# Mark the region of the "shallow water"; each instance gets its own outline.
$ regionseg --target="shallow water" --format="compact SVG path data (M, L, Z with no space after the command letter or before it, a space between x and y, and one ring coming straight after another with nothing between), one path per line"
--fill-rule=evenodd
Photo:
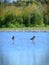
M49 65L49 32L0 32L0 65ZM33 41L29 39L33 36L35 35L36 36L34 40ZM15 37L14 41L11 39L14 34L14 38Z

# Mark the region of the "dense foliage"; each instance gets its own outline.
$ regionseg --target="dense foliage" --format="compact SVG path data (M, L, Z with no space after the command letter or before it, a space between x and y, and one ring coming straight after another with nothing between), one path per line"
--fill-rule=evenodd
M39 1L41 0L37 0L33 1L32 0L28 1L24 2L24 0L22 3L22 1L10 3L4 2L5 3L0 2L0 28L5 27L27 27L40 26L45 26L49 25L49 1L48 0L46 1L47 0Z

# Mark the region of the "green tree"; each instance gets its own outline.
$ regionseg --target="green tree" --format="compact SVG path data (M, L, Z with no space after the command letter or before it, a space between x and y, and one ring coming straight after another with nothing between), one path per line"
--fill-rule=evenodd
M45 14L44 17L44 22L45 26L49 25L49 14Z

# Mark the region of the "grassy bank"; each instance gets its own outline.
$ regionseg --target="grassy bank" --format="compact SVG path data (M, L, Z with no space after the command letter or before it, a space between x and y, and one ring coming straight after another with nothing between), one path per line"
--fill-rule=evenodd
M8 31L6 30L10 31L17 30L23 30L21 31L26 30L30 30L28 31L35 30L49 30L49 26L47 27L30 27L18 28L0 28L0 31Z

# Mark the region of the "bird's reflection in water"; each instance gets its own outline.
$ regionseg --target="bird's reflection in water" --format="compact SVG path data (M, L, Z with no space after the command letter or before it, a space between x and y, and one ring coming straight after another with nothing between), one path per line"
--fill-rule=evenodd
M35 45L35 36L34 36L31 38L29 39L32 41L34 52L33 50L33 55L34 65L36 65L36 56Z

